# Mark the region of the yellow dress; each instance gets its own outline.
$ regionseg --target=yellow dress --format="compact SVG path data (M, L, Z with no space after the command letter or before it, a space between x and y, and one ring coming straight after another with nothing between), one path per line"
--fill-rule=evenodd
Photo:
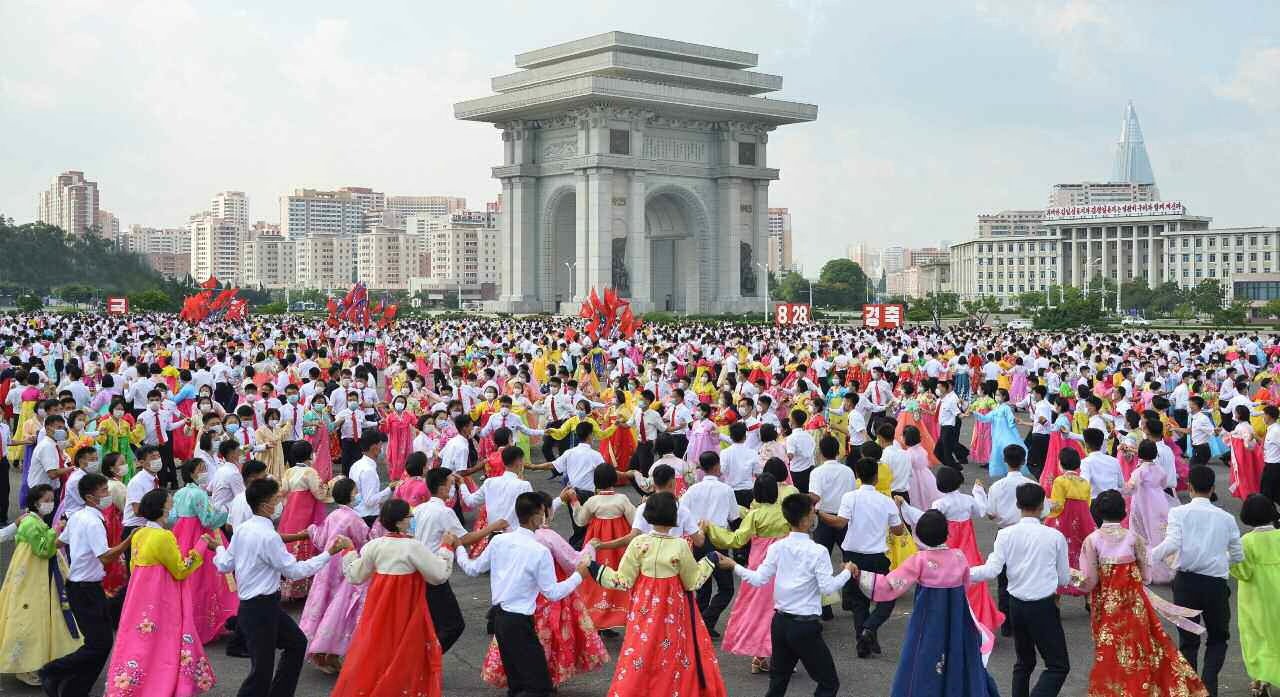
M29 515L19 525L15 549L0 590L0 673L25 673L37 671L47 663L77 650L83 643L82 639L72 637L64 614L63 602L50 575L50 559L55 558L57 533L46 525L38 516ZM58 555L55 563L64 581L68 573L67 563Z
M23 400L20 405L16 427L13 433L13 440L27 440L31 438L26 434L31 430L30 426L35 424L35 406L38 401L30 400ZM11 463L19 463L23 462L26 445L10 445L9 450L9 459ZM11 389L25 389L15 384Z
M695 561L688 542L682 538L651 533L638 536L630 542L616 570L606 567L601 568L600 584L609 589L630 590L640 576L659 580L678 576L685 591L697 590L715 571L709 559Z
M575 415L565 420L560 427L546 430L545 433L555 439L560 440L567 437L575 432L577 425L582 419ZM593 428L592 437L602 439L610 437L619 428L616 424L612 425L607 428L602 428L594 418L586 416L585 421L592 424Z
M266 448L257 454L257 459L266 464L268 473L277 481L283 481L287 469L285 461L282 443L286 435L290 433L291 425L287 422L282 421L274 430L266 425L259 427L256 433L257 442Z
M1088 504L1091 499L1091 488L1089 482L1075 473L1065 473L1054 478L1051 491L1052 509L1045 518L1053 518L1058 516L1063 512L1067 500L1079 500Z

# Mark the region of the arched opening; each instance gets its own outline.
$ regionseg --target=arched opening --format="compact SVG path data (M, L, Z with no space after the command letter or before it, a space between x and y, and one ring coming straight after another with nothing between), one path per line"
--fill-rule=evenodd
M686 306L686 283L690 277L690 271L695 263L696 249L685 205L673 194L660 194L648 199L645 210L646 237L650 245L650 285L652 304L655 309L679 312L684 311Z
M555 203L551 218L552 234L551 262L552 266L550 270L552 295L556 303L571 301L577 290L574 286L575 280L575 271L572 267L576 259L576 197L572 192L559 197Z

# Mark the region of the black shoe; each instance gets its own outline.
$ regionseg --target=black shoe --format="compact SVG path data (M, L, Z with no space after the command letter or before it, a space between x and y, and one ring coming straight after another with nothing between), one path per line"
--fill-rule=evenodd
M62 686L62 681L49 674L42 667L37 674L41 683L41 687L44 693L48 697L60 697Z
M604 638L615 638L619 636L619 632L613 629L603 629L599 631L599 635Z
M871 645L870 634L864 631L859 636L856 643L856 649L857 657L861 659L869 658L872 652Z
M237 658L252 658L246 647L235 644L228 644L225 650L225 654L230 657Z
M878 642L878 637L875 633L871 633L869 638L870 640L870 648L872 653L877 656L882 654L881 648Z

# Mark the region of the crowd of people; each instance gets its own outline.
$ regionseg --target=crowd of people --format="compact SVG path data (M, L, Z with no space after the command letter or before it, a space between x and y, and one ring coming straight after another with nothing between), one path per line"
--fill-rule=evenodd
M1059 608L1065 598L1082 597L1092 626L1088 695L1216 695L1234 620L1253 695L1280 683L1280 539L1280 341L1263 334L1012 332L975 328L873 330L832 324L787 327L686 323L643 326L634 336L591 340L564 319L412 320L384 328L335 327L298 318L186 324L175 317L27 314L0 322L0 448L8 475L0 478L0 541L15 545L0 590L0 671L55 697L86 697L102 679L108 697L189 697L214 690L248 696L290 697L305 667L333 675L335 697L446 694L443 658L466 631L492 634L481 668L482 681L515 697L550 695L565 682L613 662L610 697L727 695L719 655L744 655L780 697L801 664L821 697L834 697L852 656L834 657L822 629L851 614L856 658L896 657L897 673L877 694L1046 697L1059 694L1072 668ZM490 608L485 627L466 627L450 577L489 575ZM251 666L239 688L221 682L207 653L214 641ZM879 631L907 592L914 605L901 646L882 645ZM992 675L986 664L997 643L1011 641L1016 660L1010 675ZM1220 506L1219 496L1240 499L1238 520ZM998 527L993 545L978 537L984 519ZM567 518L567 538L552 526Z

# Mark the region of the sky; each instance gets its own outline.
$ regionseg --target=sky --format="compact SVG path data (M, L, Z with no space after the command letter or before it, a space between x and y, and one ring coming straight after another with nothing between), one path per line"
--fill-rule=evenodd
M246 191L252 219L279 220L278 197L296 188L366 186L392 194L463 194L476 209L500 190L489 169L501 159L500 137L492 125L454 120L453 102L489 95L489 78L514 71L514 54L613 29L755 52L760 71L785 77L776 97L817 104L817 122L781 127L770 136L769 164L782 172L770 190L770 205L791 209L796 257L810 275L854 241L924 246L971 237L978 213L1043 206L1052 183L1107 179L1126 101L1134 100L1162 198L1184 201L1192 214L1214 216L1216 226L1280 224L1280 3L1243 0L1229 3L1068 0L993 0L889 3L818 0L491 2L195 2L184 0L3 0L0 17L0 213L24 223L34 218L37 196L61 170L79 169L99 184L101 205L127 225L180 226L221 190Z

